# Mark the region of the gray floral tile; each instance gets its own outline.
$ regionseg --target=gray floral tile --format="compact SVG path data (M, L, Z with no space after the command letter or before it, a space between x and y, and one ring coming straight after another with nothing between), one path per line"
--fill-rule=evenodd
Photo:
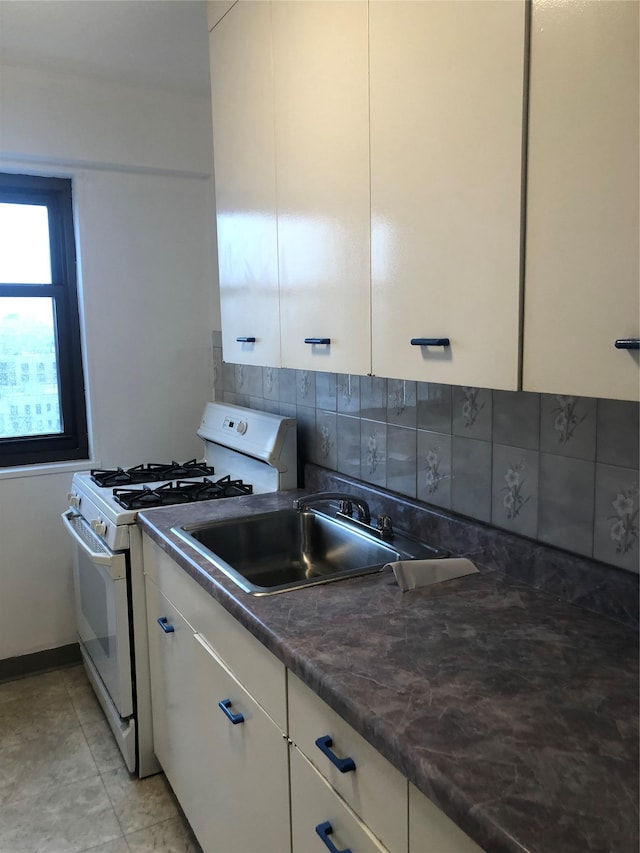
M596 460L602 463L631 468L640 468L640 403L614 400L597 400L597 443Z
M262 370L263 374L262 378L263 394L265 399L276 401L280 400L280 382L279 369L272 367L263 367Z
M593 531L595 463L552 454L541 453L539 469L539 505L538 538L549 544L582 554L591 556L593 547Z
M490 521L491 513L492 457L492 446L490 442L457 436L452 437L452 478L451 505L453 510L482 521Z
M401 425L416 428L417 420L417 385L416 381L388 379L387 384L387 412L386 417L387 423L397 426Z
M453 388L452 401L452 433L459 436L490 441L492 428L492 393L489 389L476 388L465 386L457 386Z
M387 487L394 491L410 497L416 497L416 430L389 424L387 431Z
M296 409L297 429L297 442L298 456L302 464L312 461L315 457L316 415L316 409L299 405Z
M337 403L337 381L335 373L315 372L315 407L330 411L336 411Z
M236 365L228 362L222 362L222 390L226 393L235 393L236 389L235 371Z
M596 399L562 395L554 395L542 394L541 402L540 450L544 452L593 461L595 457L596 439Z
M386 486L387 439L387 424L363 419L361 423L361 478L365 481L377 485Z
M337 469L337 417L336 413L325 412L320 410L316 410L316 433L314 461L321 466L335 470Z
M424 382L417 382L417 424L418 428L438 433L451 434L452 408L452 389L450 385L428 383Z
M295 418L297 414L297 408L295 404L291 403L279 402L278 413L279 414L285 417L290 417Z
M350 414L360 414L360 386L361 376L350 374L339 374L337 377L337 411L341 413Z
M421 430L417 430L417 499L447 509L451 508L451 481L452 477L451 458L452 439L451 435Z
M279 398L281 402L292 403L296 404L296 370L289 368L281 368L279 371L278 381L279 387ZM311 403L307 402L307 405L312 405Z
M537 534L538 492L538 451L493 444L492 476L492 513L491 520L493 524L519 534L535 538Z
M362 376L360 379L360 414L364 419L386 422L387 412L387 379L373 376Z
M337 470L342 473L360 480L361 466L360 425L359 418L342 415L337 415Z
M235 373L236 393L244 395L248 397L263 397L262 372L262 367L254 365L246 365L240 364L236 366Z
M493 390L493 431L492 436L495 443L516 447L534 450L539 449L540 437L540 395L535 393L501 391Z
M639 473L637 469L629 469L610 465L596 464L594 548L594 557L607 563L638 573L640 572L639 529Z
M302 370L296 370L296 396L295 401L297 405L315 406L315 380L316 376L314 371Z
M223 385L223 367L222 348L214 346L212 351L213 365L213 385L216 399L221 399L224 388Z

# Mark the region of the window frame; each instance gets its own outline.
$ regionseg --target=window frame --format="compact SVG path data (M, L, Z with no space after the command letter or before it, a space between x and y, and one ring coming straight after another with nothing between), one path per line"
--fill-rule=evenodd
M88 458L89 449L76 268L76 258L71 179L6 173L0 174L0 202L46 205L48 214L51 261L51 284L19 284L0 281L0 297L27 298L40 297L52 299L56 345L56 358L59 382L59 400L63 432L52 434L0 438L0 468L58 462L64 462Z

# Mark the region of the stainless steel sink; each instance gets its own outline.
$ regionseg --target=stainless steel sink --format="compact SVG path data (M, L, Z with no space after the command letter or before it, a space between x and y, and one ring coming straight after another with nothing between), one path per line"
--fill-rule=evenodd
M230 520L215 521L173 528L173 532L248 593L256 595L266 595L380 571L387 562L419 556L423 558L446 555L421 543L412 543L414 553L393 543L384 542L344 521L314 510L284 509L277 511Z

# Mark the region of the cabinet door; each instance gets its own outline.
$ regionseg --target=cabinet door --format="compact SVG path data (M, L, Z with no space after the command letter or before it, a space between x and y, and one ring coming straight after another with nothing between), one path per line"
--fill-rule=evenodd
M274 130L271 52L271 3L244 0L231 8L210 33L210 48L215 180L223 351L225 360L237 363L280 366Z
M273 4L273 40L276 137L279 258L282 364L286 367L364 374L370 372L370 281L369 262L370 228L368 129L367 4L362 0L336 3L312 0L305 2L278 2ZM305 344L305 339L330 340L329 344Z
M638 2L551 3L534 0L532 10L524 346L524 390L638 400L639 390L638 352L614 348L615 340L640 337L638 188L639 184L638 89Z
M194 804L202 781L199 777L199 741L196 729L195 709L192 701L194 656L192 629L147 576L146 588L154 750L190 822L194 819Z
M516 390L519 380L520 271L523 92L525 53L525 2L380 2L370 3L372 275L372 373L391 377ZM411 339L449 339L450 346L411 346Z
M207 784L201 789L196 812L190 820L205 853L285 853L290 850L290 821L288 771L288 748L285 736L226 668L202 635L194 634L195 665L192 671L191 699L197 708L197 728L202 733L199 761L210 770ZM218 705L224 703L226 712Z
M409 784L409 853L482 853L482 849L471 839L423 794L414 785Z
M320 853L350 851L354 853L383 853L387 850L327 783L296 747L291 747L291 781L292 843L293 853Z

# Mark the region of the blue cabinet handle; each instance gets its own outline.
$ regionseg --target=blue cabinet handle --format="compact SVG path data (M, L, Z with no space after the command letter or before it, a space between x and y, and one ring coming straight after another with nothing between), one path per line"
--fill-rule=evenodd
M412 338L410 342L412 346L429 346L450 347L450 338Z
M315 744L342 773L353 771L357 768L352 758L348 757L340 759L330 748L332 747L332 739L330 735L327 735L316 739Z
M333 844L329 837L333 830L331 823L327 821L315 827L315 831L331 853L351 853L351 849L347 848L340 850Z
M328 345L332 342L330 338L313 338L305 338L304 341L305 344L318 345Z
M239 336L241 337L236 337L236 342L245 343L254 343L256 342L256 338L252 336Z
M168 624L168 620L167 617L160 617L156 620L160 626L165 633L171 633L175 631L175 629L173 625Z
M230 709L232 704L232 700L227 699L219 702L218 705L227 717L231 722L232 724L236 725L244 722L244 717L242 713L233 713Z
M629 339L617 339L615 342L615 348L620 349L625 349L636 350L640 349L640 339L636 338Z

